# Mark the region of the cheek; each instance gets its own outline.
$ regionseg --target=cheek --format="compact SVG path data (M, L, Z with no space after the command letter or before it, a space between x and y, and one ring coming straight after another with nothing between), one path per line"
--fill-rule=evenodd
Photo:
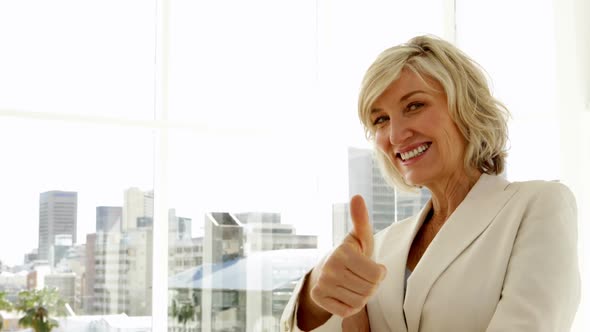
M381 131L377 131L375 134L375 143L377 148L382 152L386 154L390 147L391 145L388 136L386 135Z
M462 159L466 145L466 142L458 131L459 130L453 130L455 128L445 131L447 149L450 157L451 155L453 159Z

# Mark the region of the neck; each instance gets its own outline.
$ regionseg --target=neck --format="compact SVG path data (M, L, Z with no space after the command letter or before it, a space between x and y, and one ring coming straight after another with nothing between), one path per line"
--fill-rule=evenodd
M454 212L457 207L463 200L482 174L480 171L475 171L470 174L463 173L461 174L455 174L444 181L443 181L426 187L431 191L432 197L432 213L431 220L433 219L444 222Z

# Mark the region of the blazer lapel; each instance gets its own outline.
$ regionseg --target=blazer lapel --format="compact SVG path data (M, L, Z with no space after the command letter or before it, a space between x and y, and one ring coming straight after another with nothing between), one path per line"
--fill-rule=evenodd
M430 290L435 282L442 273L485 229L514 193L505 189L509 182L498 176L492 176L483 173L480 178L465 198L445 223L429 246L408 280L405 300L403 306L406 316L409 332L418 332L423 305Z
M381 313L387 323L389 331L407 332L407 327L405 323L403 306L404 294L404 283L407 259L410 247L413 240L430 208L431 204L430 201L422 210L420 214L405 221L394 224L380 237L376 239L375 258L377 262L385 265L387 269L386 278L382 281L374 302L369 304L369 308Z

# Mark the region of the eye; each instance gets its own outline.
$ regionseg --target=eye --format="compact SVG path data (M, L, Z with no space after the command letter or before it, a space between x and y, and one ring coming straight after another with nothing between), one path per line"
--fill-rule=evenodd
M411 111L415 111L423 107L424 105L424 103L420 102L412 102L406 106L406 111L413 112Z
M372 122L373 126L378 126L383 123L389 119L389 117L385 115L379 115L381 116L377 116Z

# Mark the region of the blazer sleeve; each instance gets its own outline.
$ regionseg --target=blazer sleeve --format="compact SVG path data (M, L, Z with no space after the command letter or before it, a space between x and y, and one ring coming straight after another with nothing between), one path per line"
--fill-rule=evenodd
M284 309L280 323L280 332L302 332L297 325L297 320L298 298L305 282L309 275L309 271L298 283L294 289L292 295ZM311 331L314 332L332 332L341 331L342 318L333 314L332 317L322 325Z
M557 332L570 331L580 300L580 277L577 252L577 210L574 196L566 186L553 182L531 188L531 193L516 236L506 273L500 299L486 332L512 331Z

